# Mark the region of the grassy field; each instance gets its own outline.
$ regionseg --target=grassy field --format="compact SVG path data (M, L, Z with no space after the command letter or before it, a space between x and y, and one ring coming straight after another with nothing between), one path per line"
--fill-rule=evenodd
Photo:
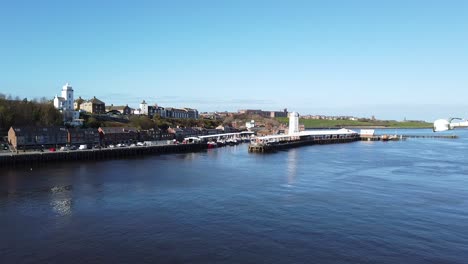
M432 123L413 121L408 121L402 122L390 120L363 121L341 120L320 120L304 119L300 119L300 124L302 124L307 128L329 128L352 127L374 127L397 128L432 128ZM288 118L277 118L278 121L285 124L288 124Z

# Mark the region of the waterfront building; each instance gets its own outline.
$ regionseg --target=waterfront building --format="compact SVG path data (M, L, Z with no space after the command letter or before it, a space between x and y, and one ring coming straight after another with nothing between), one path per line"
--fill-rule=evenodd
M41 145L48 146L65 145L68 141L68 130L64 127L11 127L8 132L8 141L11 146L15 149L24 149L37 148L43 146Z
M67 132L67 143L71 145L73 144L78 145L85 144L89 145L93 145L97 143L99 143L99 134L97 129L91 129L93 128L86 129L74 128L72 129L68 129Z
M56 147L66 145L72 145L87 144L91 145L99 142L99 134L97 129L66 128L64 127L11 127L8 133L8 142L16 149L26 149L37 148L43 145L46 147Z
M124 143L128 143L141 140L140 139L139 135L139 131L136 128L132 127L99 127L98 130L100 137L101 142L106 145L111 144Z
M166 140L170 140L174 139L174 134L168 133L169 132L161 129L149 129L147 130L140 130L140 141L153 141Z

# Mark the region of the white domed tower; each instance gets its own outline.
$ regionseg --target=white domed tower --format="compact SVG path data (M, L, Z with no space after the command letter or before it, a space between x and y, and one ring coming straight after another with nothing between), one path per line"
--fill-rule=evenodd
M61 94L63 99L64 97L65 101L63 103L63 110L69 111L73 111L74 109L74 96L73 91L74 93L72 86L69 85L69 83L67 83L62 87L62 91Z

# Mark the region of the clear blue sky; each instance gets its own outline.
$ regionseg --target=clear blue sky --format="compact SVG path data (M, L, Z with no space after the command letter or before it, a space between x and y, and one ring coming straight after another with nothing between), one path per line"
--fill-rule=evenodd
M95 95L107 103L137 105L142 100L164 106L194 107L202 111L233 111L243 108L258 108L268 110L287 108L305 114L323 114L352 115L402 120L403 118L432 120L436 118L452 116L468 117L468 1L396 1L332 1L245 1L241 0L231 1L27 1L2 1L0 8L0 92L29 98L46 96L51 98L58 93L65 82L70 82L78 95L87 98Z

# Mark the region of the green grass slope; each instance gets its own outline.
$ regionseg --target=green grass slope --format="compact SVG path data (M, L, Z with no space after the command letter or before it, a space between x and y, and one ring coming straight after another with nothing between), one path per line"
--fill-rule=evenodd
M300 119L300 124L302 124L307 128L329 128L352 127L374 127L397 128L431 128L433 124L429 123L420 121L406 121L382 120L359 120L355 121L351 120L322 120L304 119ZM288 118L277 118L278 121L287 125L289 122Z

